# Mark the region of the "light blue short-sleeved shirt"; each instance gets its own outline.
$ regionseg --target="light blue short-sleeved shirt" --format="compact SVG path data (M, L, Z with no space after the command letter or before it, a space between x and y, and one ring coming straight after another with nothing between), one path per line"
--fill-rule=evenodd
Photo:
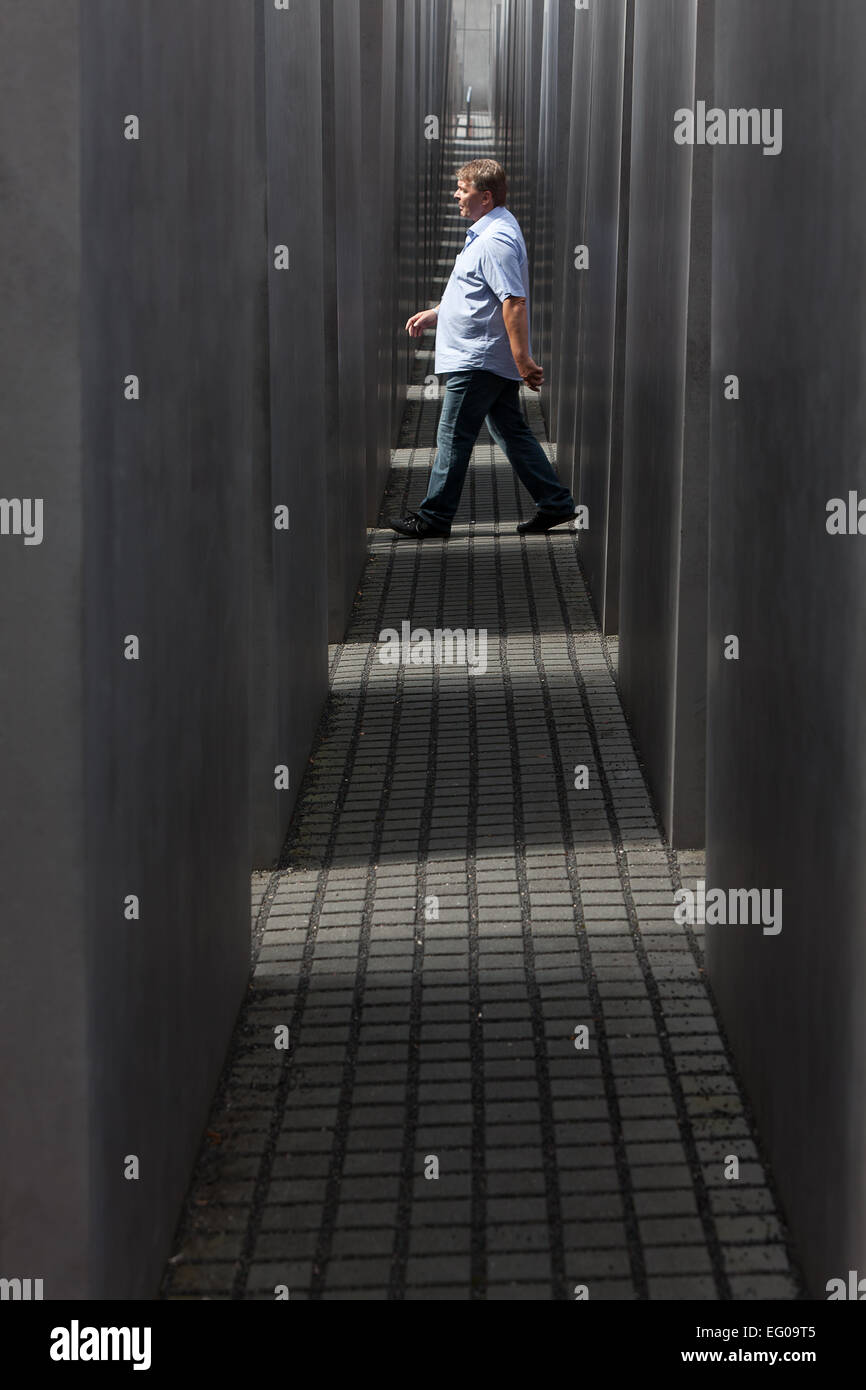
M520 225L507 209L500 205L469 227L465 246L458 256L439 308L436 339L435 370L437 374L473 368L486 370L509 379L521 380L511 349L503 318L502 302L511 296L525 297L529 317L528 257Z

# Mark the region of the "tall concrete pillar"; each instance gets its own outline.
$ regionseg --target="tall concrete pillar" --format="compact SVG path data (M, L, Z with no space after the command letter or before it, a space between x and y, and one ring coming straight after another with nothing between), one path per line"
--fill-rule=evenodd
M631 161L632 63L635 0L611 0L599 10L593 36L593 70L600 78L592 83L590 148L587 174L586 227L591 267L585 278L585 298L579 352L582 369L581 390L578 502L588 508L589 524L580 541L581 556L587 581L603 631L615 632L618 628L622 478L622 440L628 270L629 196Z
M544 290L535 295L535 313L541 312L540 360L547 373L549 364L548 388L541 393L541 406L549 436L555 440L559 392L561 388L563 366L560 354L563 308L563 282L574 257L566 259L569 239L568 216L568 174L570 159L569 141L571 110L575 11L572 0L557 0L550 6L548 22L551 56L550 130L545 159L545 214L549 219L548 249L543 254Z
M254 458L250 703L251 756L250 763L251 846L254 866L268 868L279 856L327 689L327 586L325 430L324 289L322 178L322 123L320 7L318 0L298 0L287 10L278 11L266 0L256 6L262 30L258 98L262 106L259 167L267 180L267 222L261 233L262 294L267 296L256 342L269 353L263 409L271 435Z
M393 237L396 193L395 181L394 62L394 11L388 0L360 0L361 50L362 142L361 198L364 257L364 343L366 435L365 521L374 526L389 471L392 436L390 416L394 384L393 358L388 349L394 326L392 249L388 239Z
M532 338L536 359L545 363L549 381L550 366L546 356L551 288L549 279L552 232L552 214L549 189L555 94L555 58L554 35L558 28L558 4L552 7L552 12L546 12L542 33L541 62L539 97L539 120L534 195L536 204L534 253L530 265L530 289L532 304Z
M866 495L866 417L862 381L863 305L866 294L866 189L862 176L862 134L866 120L866 10L849 0L777 4L772 0L726 0L717 7L715 102L719 108L767 111L768 133L782 135L781 152L765 156L761 145L718 146L714 154L713 302L708 735L707 887L767 889L781 894L780 931L759 924L706 926L709 974L814 1298L826 1298L828 1280L866 1274L866 1096L862 1065L866 1050L866 870L864 864L866 737L864 733L866 538L858 529L856 503ZM845 530L827 532L839 510Z
M563 256L554 273L561 309L558 341L553 345L559 359L554 434L556 440L558 469L561 480L574 491L577 487L580 394L581 390L580 327L584 301L586 271L576 267L576 248L586 245L586 201L592 83L592 39L594 26L598 21L598 6L574 13L569 136L565 204Z
M324 465L327 481L329 596L329 641L342 641L366 551L367 470L364 343L364 246L358 230L363 226L361 68L359 0L322 0L323 150L323 184L326 299L325 344L327 410Z
M416 197L406 196L406 189L418 190L418 159L419 139L418 126L422 118L416 80L418 41L416 26L417 5L414 1L398 5L397 24L398 79L397 168L401 195L398 201L398 241L399 313L398 380L401 413L405 406L407 387L413 369L415 344L402 329L411 314L429 305L417 271L418 256Z
M524 149L525 153L524 181L526 192L526 203L522 211L521 224L526 242L530 264L534 264L535 256L536 224L538 216L539 145L542 83L542 64L544 49L545 0L527 0L525 33L526 47L523 100L525 113Z
M398 96L400 85L398 67L400 16L400 0L383 0L382 111L382 129L380 158L387 215L383 230L383 290L385 301L380 321L380 350L383 374L391 385L386 397L387 437L390 446L396 445L403 408L401 402L406 393L400 377L401 350L400 335L400 278L398 273L400 240L401 177L397 161L399 149L399 119Z
M625 388L623 427L620 628L620 682L624 704L643 756L668 836L676 847L700 847L704 842L707 558L707 462L709 434L710 263L712 240L712 149L676 144L674 113L712 92L714 0L659 0L651 6L637 5L635 20Z
M77 348L81 310L80 17L76 4L57 9L49 0L35 0L30 6L5 6L0 14L0 128L18 135L3 151L3 192L0 222L0 370L4 384L4 446L0 475L0 591L3 595L4 660L0 684L0 854L0 953L3 1005L0 1014L0 1047L6 1062L0 1073L0 1272L4 1278L44 1278L46 1297L79 1297L87 1291L91 1152L82 1122L89 1105L86 826L81 815L86 775L83 731L87 696L80 641L84 593L84 442L81 436L81 365ZM7 527L5 504L28 499L32 535Z
M0 1163L0 1268L4 1277L43 1278L45 1298L147 1298L155 1292L247 976L249 955L248 703L252 462L265 436L260 328L264 210L256 140L256 10L223 0L140 6L100 0L62 6L37 0L0 10L0 129L16 133L4 147L4 214L0 222L0 274L4 275L0 354L8 395L2 493L7 500L38 495L45 510L39 545L0 533L1 593L16 596L9 610L0 698L2 809L0 912L4 925L0 1025L4 1124Z

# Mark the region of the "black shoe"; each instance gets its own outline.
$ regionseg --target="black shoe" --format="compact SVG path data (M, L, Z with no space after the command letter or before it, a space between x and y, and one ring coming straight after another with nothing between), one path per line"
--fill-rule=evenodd
M450 534L450 529L440 529L434 526L421 516L415 513L410 513L404 517L392 520L388 523L391 529L404 537L418 540L428 538L435 538L446 539Z
M525 534L544 533L557 526L573 520L576 514L575 510L569 510L557 513L544 513L537 511L533 517L527 521L519 523L516 529L518 534Z

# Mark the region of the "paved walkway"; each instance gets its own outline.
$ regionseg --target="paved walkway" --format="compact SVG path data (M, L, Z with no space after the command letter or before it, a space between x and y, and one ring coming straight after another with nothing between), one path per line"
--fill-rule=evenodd
M482 436L451 540L415 545L377 528L347 641L334 651L330 700L280 872L254 876L255 974L162 1291L165 1298L273 1299L279 1285L294 1299L572 1299L581 1285L591 1299L792 1299L800 1291L739 1089L707 993L699 931L673 922L673 890L702 875L700 856L671 853L660 832L617 696L614 648L597 631L580 570L577 534L519 538L514 524L532 510L502 455ZM385 503L389 516L421 501L433 452L438 403L423 396L432 358L424 349ZM415 629L485 629L486 672L455 665L384 665L379 634L407 622ZM452 259L464 235L456 220L443 255ZM530 420L544 438L536 398L527 397ZM724 1176L729 1155L739 1158L739 1179ZM274 1046L282 1026L289 1027L288 1051Z

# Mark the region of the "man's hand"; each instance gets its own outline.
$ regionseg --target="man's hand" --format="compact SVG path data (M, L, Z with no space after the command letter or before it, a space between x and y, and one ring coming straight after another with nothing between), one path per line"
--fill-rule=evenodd
M425 330L435 327L438 319L438 309L429 309L415 314L407 321L406 328L411 338L420 338Z
M523 380L529 389L538 393L544 382L544 371L532 358L526 358L515 362Z
M532 391L538 392L544 380L543 369L529 356L529 335L525 297L510 296L503 301L502 309L504 324L508 335L514 361L523 380Z

